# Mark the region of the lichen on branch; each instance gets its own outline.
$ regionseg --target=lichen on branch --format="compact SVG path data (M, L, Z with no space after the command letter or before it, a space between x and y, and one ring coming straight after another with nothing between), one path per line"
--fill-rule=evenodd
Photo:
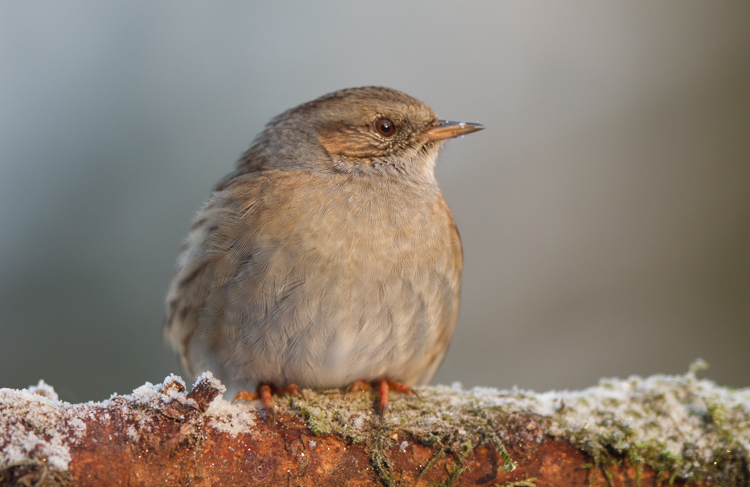
M128 395L114 395L106 401L72 404L59 400L53 389L44 383L22 390L0 389L0 485L99 485L126 481L134 485L190 484L195 485L402 485L616 485L658 485L672 483L699 485L747 485L750 478L750 389L731 390L696 377L694 369L685 375L603 380L596 386L581 391L537 392L436 386L418 388L419 397L394 396L389 413L383 418L376 414L373 396L368 392L304 391L304 397L278 397L277 423L271 423L257 403L230 404L221 397L224 387L208 373L203 374L188 393L182 379L171 374L160 385L145 384Z

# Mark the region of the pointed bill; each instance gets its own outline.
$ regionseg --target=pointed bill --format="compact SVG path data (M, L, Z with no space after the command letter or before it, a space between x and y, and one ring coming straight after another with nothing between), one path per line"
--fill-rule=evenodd
M426 130L425 133L429 141L441 140L461 136L484 129L485 127L478 123L473 123L456 121L438 120L434 125Z

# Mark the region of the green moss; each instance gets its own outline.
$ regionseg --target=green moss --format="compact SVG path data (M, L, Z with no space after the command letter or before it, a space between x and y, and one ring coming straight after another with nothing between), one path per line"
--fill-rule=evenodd
M375 469L380 479L388 486L395 485L395 478L392 471L392 467L386 453L390 448L390 438L387 436L389 432L386 428L381 428L377 431L375 431L369 446L370 456L370 462Z
M605 459L617 457L626 457L636 466L639 485L643 468L646 464L658 472L668 472L669 482L674 482L679 478L696 481L706 479L726 486L744 482L750 477L747 470L748 448L750 444L750 391L721 388L709 381L696 379L693 371L678 377L657 376L646 379L632 378L627 381L602 381L601 386L576 393L559 393L565 395L566 409L547 416L547 432L570 441L591 454L606 476Z
M372 466L386 485L396 485L388 455L394 443L391 436L405 432L418 441L427 444L438 443L441 447L421 472L420 477L447 453L454 453L458 464L449 474L446 486L455 482L466 469L462 462L474 448L489 442L496 448L504 462L503 468L508 471L516 467L491 422L497 419L493 412L485 410L480 401L471 401L457 408L440 399L445 396L443 389L424 388L427 395L421 399L393 394L389 413L382 419L375 412L373 395L366 392L348 392L328 391L320 393L305 390L305 399L294 397L283 399L289 408L300 411L314 434L338 434L355 443L367 442Z
M537 485L536 478L529 478L524 480L511 482L506 483L501 486L496 484L496 487L538 487Z
M440 459L445 456L448 449L441 444L441 448L436 452L433 455L428 462L423 468L419 475L418 474L417 480L421 479Z
M536 393L518 390L504 391L482 388L467 391L440 386L419 388L420 399L392 394L391 411L381 420L375 412L373 393L305 392L307 399L292 398L287 405L303 414L313 432L320 434L336 433L358 443L367 441L372 452L371 463L387 484L393 483L388 454L393 445L391 435L405 433L423 444L440 444L440 449L422 471L426 472L443 456L451 452L458 464L448 475L455 481L461 474L462 457L480 445L491 443L502 457L505 471L512 471L516 465L505 447L506 442L529 441L509 426L509 418L519 414L535 419L543 434L565 440L590 454L594 460L593 468L611 482L610 467L626 458L636 467L638 484L645 466L663 473L664 480L706 480L723 485L740 484L750 479L750 389L731 390L694 376L699 365L683 376L632 377L625 380L607 379L584 391Z
M73 485L73 480L71 475L67 472L61 472L54 469L44 461L35 459L30 459L7 464L0 468L0 485L30 485L48 487L67 487Z
M468 467L462 464L457 465L451 472L448 478L445 483L441 484L444 487L449 487L453 485L457 481L460 476Z

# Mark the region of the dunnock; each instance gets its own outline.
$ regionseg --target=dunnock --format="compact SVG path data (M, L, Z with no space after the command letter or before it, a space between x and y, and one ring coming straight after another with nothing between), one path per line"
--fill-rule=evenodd
M337 91L282 113L270 122L231 172L218 183L205 206L198 212L179 257L168 294L166 333L191 375L208 368L233 390L258 388L266 408L271 408L270 387L326 389L373 382L379 384L381 413L387 409L389 387L409 394L410 386L429 382L446 353L458 317L462 248L456 225L433 174L438 151L445 140L485 128L480 124L442 121L427 105L396 90L376 86ZM258 396L241 392L240 400Z

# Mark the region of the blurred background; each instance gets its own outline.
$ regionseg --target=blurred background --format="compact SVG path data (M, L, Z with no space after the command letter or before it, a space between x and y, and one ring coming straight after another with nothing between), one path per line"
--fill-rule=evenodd
M22 388L44 378L67 401L99 400L183 371L162 338L163 301L175 256L194 213L271 116L344 86L379 85L394 87L429 103L441 117L485 123L487 130L446 144L439 161L438 177L464 239L465 264L461 317L448 355L434 382L543 390L587 387L602 377L685 372L693 359L703 357L712 366L704 375L730 387L750 387L750 2L669 0L660 2L524 1L511 2L135 2L0 2L0 387Z

